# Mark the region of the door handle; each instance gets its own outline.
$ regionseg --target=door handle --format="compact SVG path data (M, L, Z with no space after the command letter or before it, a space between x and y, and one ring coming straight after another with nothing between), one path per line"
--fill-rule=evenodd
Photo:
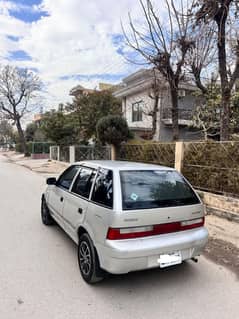
M61 196L60 201L63 202L64 200L63 196L62 198Z
M78 208L78 213L82 214L83 213L83 209L82 208Z

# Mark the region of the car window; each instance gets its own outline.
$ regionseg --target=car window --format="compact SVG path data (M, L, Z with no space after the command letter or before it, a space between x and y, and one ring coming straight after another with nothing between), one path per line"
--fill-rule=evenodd
M113 208L113 172L110 170L104 169L100 169L98 172L95 183L94 188L91 199L95 202L105 206L109 208Z
M134 171L124 171L120 172L121 183L123 203L123 210L138 209L142 209L164 207L198 204L199 200L195 193L181 175L174 171L150 170L136 170Z
M74 178L80 167L79 165L73 165L75 166L71 166L65 170L58 180L56 185L63 188L67 190L69 190L69 189Z
M76 194L77 194L86 198L89 198L89 196L93 181L96 173L95 172L93 169L86 168L82 168L80 171L80 172L75 181L71 191Z

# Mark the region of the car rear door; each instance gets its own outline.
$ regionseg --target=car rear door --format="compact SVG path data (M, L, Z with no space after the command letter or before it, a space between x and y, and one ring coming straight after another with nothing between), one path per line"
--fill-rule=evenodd
M52 186L52 188L49 193L49 195L47 201L48 206L52 213L55 219L63 226L62 213L63 215L63 208L65 203L65 199L73 180L77 173L80 167L79 165L72 165L64 171L62 175L59 178L56 183L56 185Z
M65 225L65 229L70 236L71 236L73 240L77 242L78 238L77 237L77 231L79 227L83 223L87 210L89 202L89 197L94 179L97 172L94 169L82 166L77 176L76 177L70 190L65 196L65 202L63 210L63 216Z
M175 171L171 170L147 170L143 171L139 170L133 171L121 171L120 175L122 194L122 208L124 213L120 215L117 215L116 224L115 226L124 226L126 220L130 220L129 225L133 227L151 225L165 224L177 222L190 221L195 219L196 221L204 216L204 209L200 200L191 187L181 175Z

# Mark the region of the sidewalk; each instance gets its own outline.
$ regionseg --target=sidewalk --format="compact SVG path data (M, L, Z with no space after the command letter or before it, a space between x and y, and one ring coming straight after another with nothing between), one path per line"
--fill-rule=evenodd
M56 161L52 161L47 159L31 159L30 157L26 157L22 154L17 153L13 152L7 152L2 154L7 157L9 161L13 162L17 164L25 167L31 170L40 174L46 175L57 176L69 166L69 163L60 162Z

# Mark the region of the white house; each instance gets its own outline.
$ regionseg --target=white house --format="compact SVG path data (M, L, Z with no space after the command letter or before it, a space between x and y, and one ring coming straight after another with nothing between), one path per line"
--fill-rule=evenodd
M172 139L172 124L171 109L172 107L168 84L161 74L157 73L151 69L142 69L137 72L123 79L123 82L120 89L114 93L115 96L122 99L122 109L123 115L126 119L131 130L134 131L136 136L146 138L152 136L153 121L152 120L152 111L154 107L154 92L153 87L156 79L160 94L157 116L156 132L154 135L154 140L169 141ZM197 88L192 83L186 82L180 84L179 99L179 116L180 138L185 140L200 139L202 136L191 127L193 113L200 100L195 94Z

